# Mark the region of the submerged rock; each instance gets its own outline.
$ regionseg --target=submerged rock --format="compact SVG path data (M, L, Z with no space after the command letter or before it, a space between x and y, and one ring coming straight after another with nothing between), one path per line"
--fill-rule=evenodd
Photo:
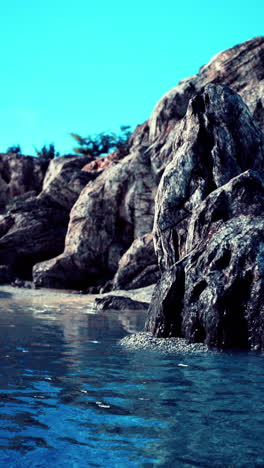
M147 310L150 303L138 301L125 296L119 296L109 295L101 298L96 298L94 302L94 309L97 310Z

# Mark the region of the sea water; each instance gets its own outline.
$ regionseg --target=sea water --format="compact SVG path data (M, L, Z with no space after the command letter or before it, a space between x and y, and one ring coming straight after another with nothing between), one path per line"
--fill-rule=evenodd
M264 467L264 358L261 353L243 352L166 354L150 351L130 350L120 346L119 339L128 334L142 329L145 318L143 312L94 312L84 302L46 303L44 298L37 302L29 298L21 301L8 297L0 296L0 342L1 364L0 393L0 466L10 468L31 467L77 468L90 467L225 467Z

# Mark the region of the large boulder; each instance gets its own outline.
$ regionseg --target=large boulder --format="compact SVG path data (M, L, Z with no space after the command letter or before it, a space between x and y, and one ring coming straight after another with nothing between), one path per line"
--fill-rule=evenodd
M264 349L264 221L263 216L242 215L233 218L225 223L204 242L203 246L198 247L187 256L165 271L153 294L146 329L159 337L177 336L186 338L191 342L202 342L210 346L220 348L233 348Z
M84 288L92 284L99 278L110 279L118 269L118 263L121 257L135 239L151 231L154 217L154 200L156 187L153 174L151 170L149 156L142 152L137 152L126 157L117 164L109 167L92 183L87 185L71 211L70 221L63 254L47 263L36 265L34 269L34 281L37 286L50 287L53 283L58 287Z
M241 99L228 89L217 85L208 85L202 94L190 101L182 137L185 143L179 146L174 159L163 174L156 201L155 236L158 255L163 274L153 294L146 329L157 336L181 336L192 342L201 342L221 348L236 347L258 349L264 349L264 311L263 307L264 291L264 220L264 138Z
M213 149L212 144L221 138L216 127L218 122L224 134L225 131L215 109L210 117L211 108L219 104L221 105L221 115L230 113L229 120L234 122L236 118L231 115L234 109L241 124L245 118L254 129L255 135L258 139L258 131L256 125L246 117L250 113L232 91L219 91L219 95L214 105L210 97L210 105L199 98L195 98L188 112L194 115L189 125L185 117L190 100L199 93L207 83L221 83L232 87L233 91L238 91L258 121L258 126L262 126L263 106L263 85L264 69L263 62L264 38L260 37L241 44L219 54L211 60L209 64L201 68L198 74L184 80L162 98L155 108L149 121L137 127L130 140L129 154L120 160L114 157L101 162L97 169L104 168L103 173L92 183L83 190L72 210L63 254L45 264L37 265L34 269L34 283L43 286L51 286L56 279L56 287L86 287L96 283L100 277L102 281L107 281L115 275L121 258L134 241L152 230L154 214L154 200L157 188L165 168L174 158L180 147L184 153L184 143L180 134L188 135L189 141L185 143L190 148L198 144L209 160L203 162L203 173L207 167L210 174L210 153ZM221 173L226 163L220 159L225 152L224 146L237 145L231 148L233 156L240 153L238 138L229 131L229 142L224 143L224 138L221 139L222 149L218 144L219 160L213 170L217 172L210 188L209 173L205 186L197 191L197 197L202 199L212 190L249 167L256 167L259 162L247 164L249 152L258 155L258 142L248 141L246 158L235 162L235 166L229 169L230 175ZM201 105L206 105L208 111L206 116L211 122L202 121L203 111ZM195 125L199 120L199 126L195 127L196 134L192 136L191 125ZM230 97L223 98L225 102L221 104L222 97L226 94ZM206 141L210 133L212 141ZM182 174L187 174L188 170L184 168ZM239 117L239 108L243 115ZM236 130L242 135L237 125ZM212 132L209 126L214 126ZM204 172L200 181L205 177ZM193 197L191 204L195 202Z
M41 196L52 203L54 202L64 208L69 212L76 201L80 193L87 183L95 179L99 175L95 172L90 172L86 170L83 170L84 166L90 162L91 158L90 156L82 156L66 155L68 156L59 157L52 160L49 165L43 184L43 188Z
M174 157L165 170L158 189L156 200L154 230L154 242L161 269L166 269L188 253L186 241L191 216L196 207L213 191L227 182L234 177L250 168L262 170L264 166L264 157L263 134L256 125L247 107L239 96L229 88L219 85L208 84L203 92L191 99L186 115L182 122L174 143Z

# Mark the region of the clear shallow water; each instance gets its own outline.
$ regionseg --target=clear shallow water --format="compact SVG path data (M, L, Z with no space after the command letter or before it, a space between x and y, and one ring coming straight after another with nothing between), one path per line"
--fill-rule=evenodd
M118 339L130 332L142 329L144 316L136 312L120 314L106 312L91 314L86 306L76 303L60 306L31 300L19 302L5 296L0 298L0 351L1 363L0 386L0 466L9 468L28 467L154 467L251 467L264 467L263 423L264 417L264 388L263 355L256 353L221 353L172 355L126 350L118 346Z

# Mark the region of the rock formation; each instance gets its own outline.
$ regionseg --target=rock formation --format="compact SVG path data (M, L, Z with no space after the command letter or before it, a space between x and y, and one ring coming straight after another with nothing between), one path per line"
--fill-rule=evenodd
M201 68L199 73L179 83L177 87L167 93L156 106L148 122L138 127L132 136L128 155L119 160L114 158L106 163L106 167L93 184L89 184L81 193L71 212L64 252L58 257L35 266L33 274L35 285L53 287L86 287L108 281L116 274L114 282L122 275L116 272L121 258L136 239L152 231L154 215L154 201L157 188L164 170L174 157L181 143L179 137L190 99L199 93L207 83L221 83L232 87L234 91L239 92L257 120L259 126L263 125L263 89L264 67L263 63L264 37L259 37L218 54L209 64ZM146 270L149 266L149 259L147 254L145 266L142 261L141 270ZM240 172L235 168L229 170L235 175ZM235 134L232 141L239 145ZM205 186L204 191L209 193L209 188ZM199 127L204 127L206 132L206 122ZM199 115L199 103L197 98L198 113ZM229 179L223 175L223 181ZM200 138L204 138L201 132Z
M221 348L234 347L264 349L264 275L264 237L263 233L264 197L264 135L259 129L241 98L228 88L217 85L208 85L203 92L191 100L177 140L175 156L164 172L157 194L155 213L154 235L156 248L163 274L154 292L146 329L157 336L182 336L192 342L201 342Z
M90 159L80 157L64 156L51 161L44 180L42 190L38 196L33 191L22 194L29 186L21 185L21 195L10 200L7 211L0 218L0 265L8 265L16 276L26 279L31 279L33 265L39 262L57 255L63 251L65 237L67 230L70 210L82 189L89 181L94 179L96 174L81 171L82 166ZM7 155L7 163L11 160L14 165L18 159L18 176L22 165L23 156ZM31 158L36 166L38 168L40 164L37 158ZM29 171L28 177L32 176L32 171ZM11 182L17 178L11 176ZM6 165L4 154L3 159Z
M158 336L184 336L192 341L202 340L211 345L224 346L234 343L238 346L263 347L261 340L261 307L257 302L261 296L261 215L263 152L261 129L264 129L264 37L258 37L218 54L195 75L182 81L158 102L149 120L136 128L124 153L116 152L91 163L90 158L68 157L57 158L43 169L36 158L30 159L8 155L0 156L0 277L6 281L14 275L29 280L32 276L36 287L43 287L103 290L137 288L156 282L162 272L150 310L148 329ZM234 296L241 284L246 292L241 298L239 310L234 308ZM227 331L235 321L235 313L240 330L235 342L234 331ZM23 172L19 165L33 164L33 168ZM241 242L241 251L236 255L236 244ZM219 269L215 272L213 256Z
M4 211L7 204L16 196L25 195L29 192L37 194L42 190L42 186L47 166L46 162L40 159L34 157L17 154L6 154L0 153L0 213Z

